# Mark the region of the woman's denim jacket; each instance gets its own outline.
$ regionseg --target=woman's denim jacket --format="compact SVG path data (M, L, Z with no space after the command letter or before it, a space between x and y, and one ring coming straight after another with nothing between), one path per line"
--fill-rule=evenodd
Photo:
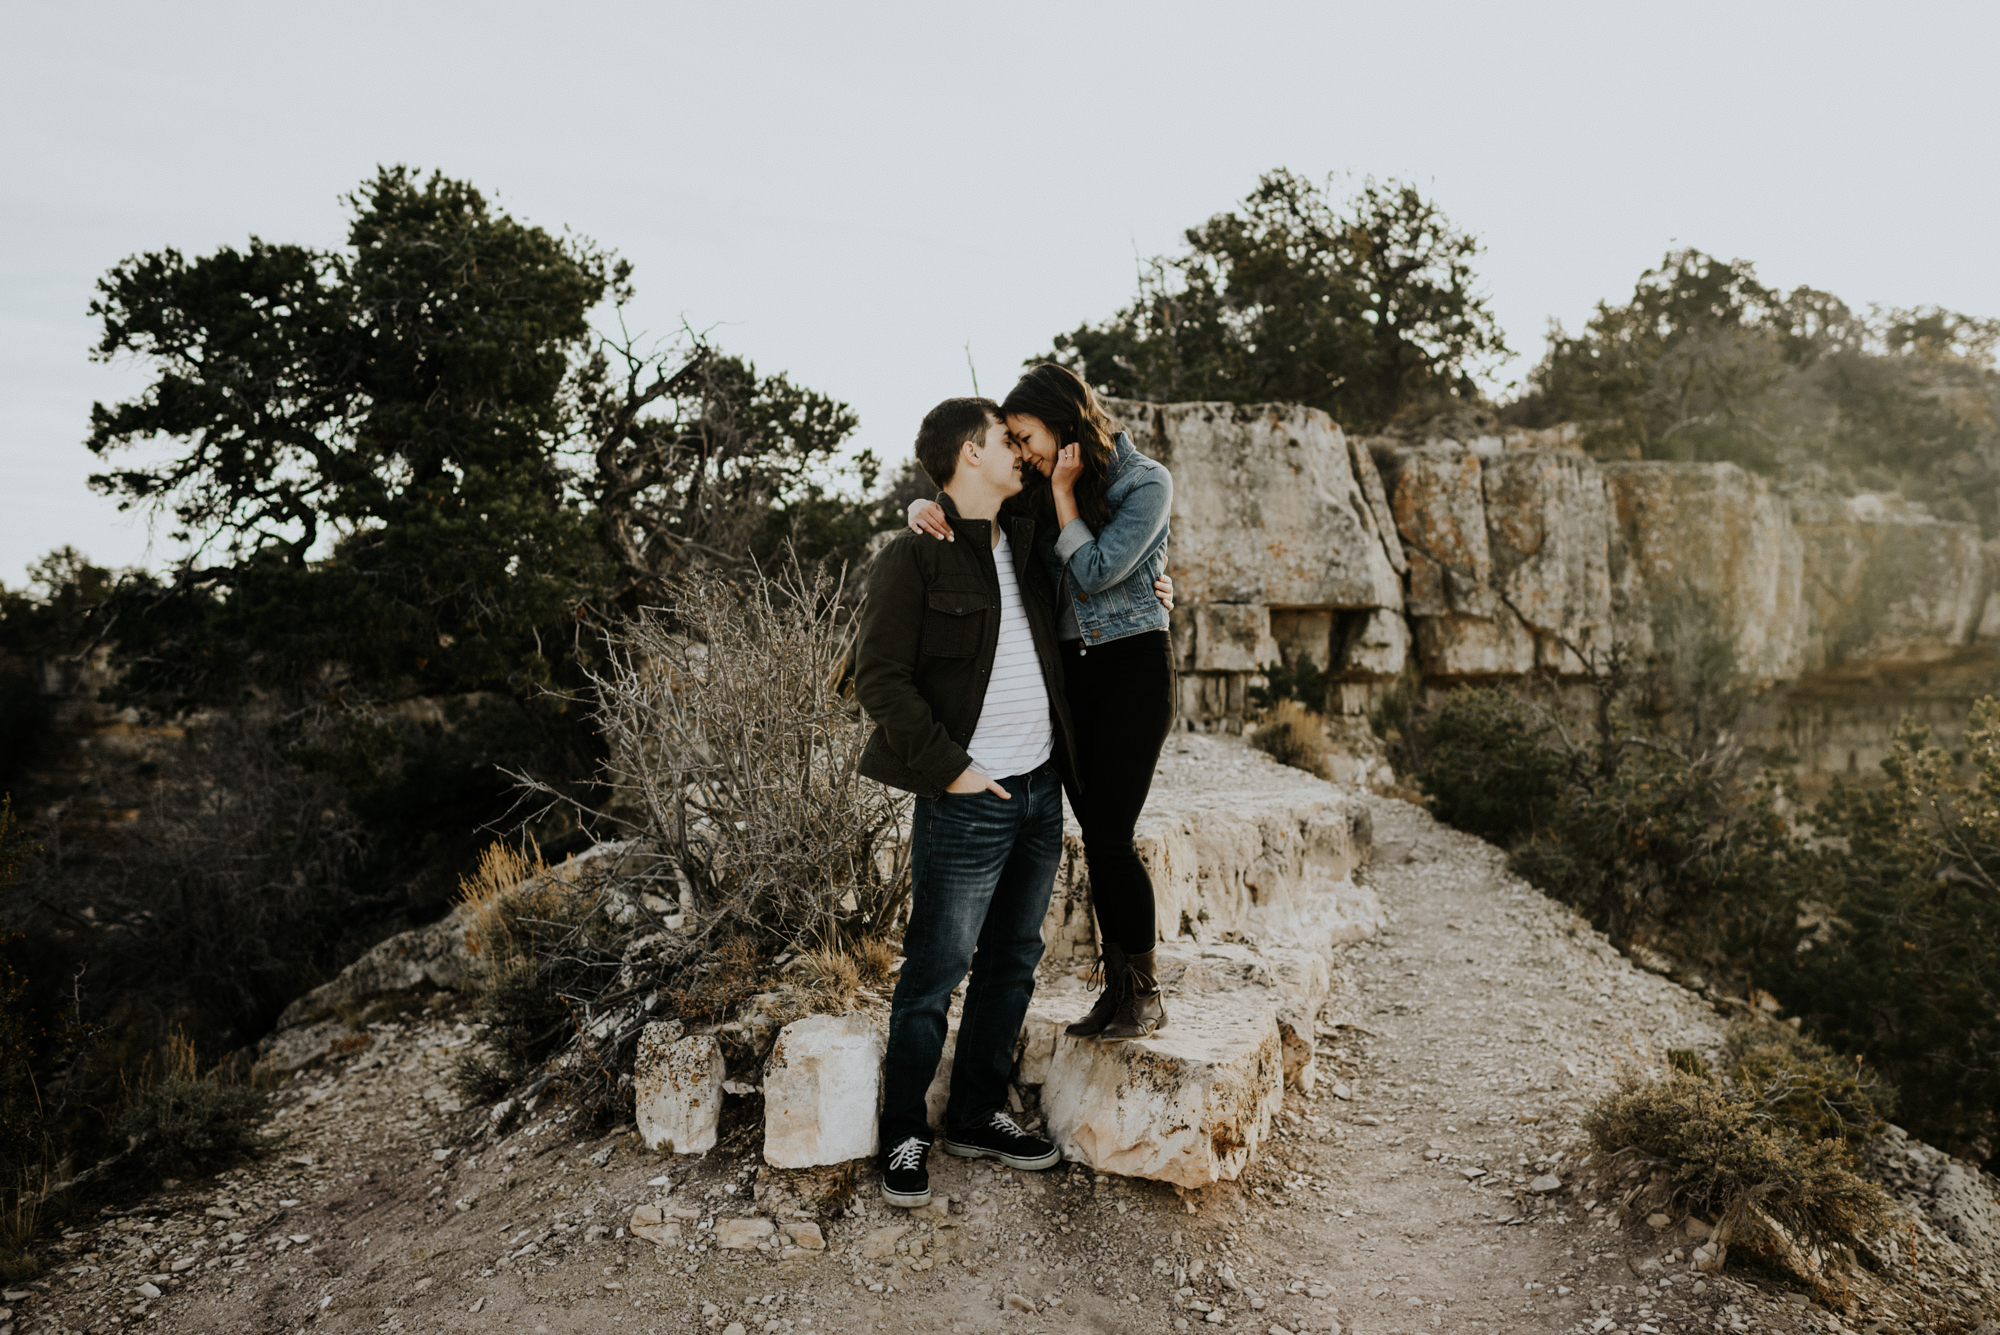
M1169 617L1152 588L1166 567L1172 494L1172 478L1167 467L1139 453L1123 431L1115 436L1116 453L1104 497L1110 517L1102 531L1094 534L1080 517L1063 527L1052 543L1038 543L1059 587L1065 588L1082 635L1083 648L1140 633L1168 628Z

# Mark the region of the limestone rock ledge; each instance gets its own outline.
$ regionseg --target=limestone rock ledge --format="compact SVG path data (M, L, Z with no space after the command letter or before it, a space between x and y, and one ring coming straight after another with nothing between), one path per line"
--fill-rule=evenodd
M1069 1038L1063 1027L1089 1009L1093 996L1080 980L1097 949L1089 931L1087 866L1067 857L1046 928L1051 958L1022 1030L1016 1084L1038 1090L1050 1133L1069 1157L1102 1171L1196 1187L1238 1176L1259 1150L1287 1083L1310 1091L1317 1079L1313 1037L1329 998L1349 991L1334 964L1335 947L1377 932L1387 918L1373 890L1353 880L1373 841L1365 809L1350 792L1279 764L1230 737L1179 733L1170 740L1137 839L1159 895L1161 935L1156 962L1170 1012L1167 1029L1149 1038L1121 1044Z

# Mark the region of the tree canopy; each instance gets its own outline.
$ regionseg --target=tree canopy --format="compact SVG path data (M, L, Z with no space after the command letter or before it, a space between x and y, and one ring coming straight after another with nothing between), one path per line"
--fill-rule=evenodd
M1475 375L1485 362L1507 355L1505 340L1478 287L1472 265L1481 245L1410 184L1369 180L1343 204L1310 180L1280 169L1265 175L1239 206L1185 232L1186 251L1146 261L1135 300L1108 320L1057 336L1048 359L1068 364L1102 393L1158 401L1299 402L1324 409L1349 428L1377 429L1414 407L1477 400Z
M1936 308L1874 310L1861 316L1831 293L1801 285L1787 293L1761 283L1752 264L1683 248L1642 274L1628 302L1602 303L1578 335L1554 326L1548 352L1532 378L1530 394L1509 412L1521 421L1579 421L1591 449L1604 454L1679 460L1727 460L1764 471L1806 476L1837 486L1899 488L1950 517L1996 522L1996 477L1981 455L1997 424L1993 355L2000 324Z
M170 249L129 259L103 278L91 312L103 322L98 357L137 356L154 378L136 399L93 409L89 447L110 465L92 481L102 491L167 518L190 554L167 578L129 591L117 636L137 689L212 698L247 685L329 684L366 699L471 691L532 692L553 679L579 612L600 611L692 552L737 561L804 526L807 538L854 540L824 482L857 419L842 403L687 339L652 353L593 333L592 311L631 300L631 267L587 241L515 220L464 182L387 167L352 195L347 247L329 252L259 240L191 260ZM173 442L126 463L136 445Z

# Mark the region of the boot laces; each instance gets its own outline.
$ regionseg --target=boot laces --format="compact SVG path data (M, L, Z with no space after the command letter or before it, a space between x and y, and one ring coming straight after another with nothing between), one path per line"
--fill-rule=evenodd
M990 1126L995 1129L1017 1137L1023 1137L1027 1134L1005 1111L998 1111L992 1114Z
M918 1137L911 1136L894 1148L888 1159L888 1169L896 1171L913 1171L922 1165L929 1144Z

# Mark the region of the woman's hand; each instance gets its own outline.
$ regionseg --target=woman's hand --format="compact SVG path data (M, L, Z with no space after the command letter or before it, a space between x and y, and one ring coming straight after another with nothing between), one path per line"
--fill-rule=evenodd
M1073 442L1061 447L1057 453L1055 465L1050 475L1051 484L1059 494L1071 493L1075 482L1082 472L1081 446Z
M942 507L934 501L919 499L912 502L908 509L909 525L913 532L927 533L934 537L947 541L955 541L955 536Z
M1173 583L1171 576L1163 573L1161 577L1155 581L1154 586L1155 593L1165 610L1172 611L1175 605L1173 595Z

